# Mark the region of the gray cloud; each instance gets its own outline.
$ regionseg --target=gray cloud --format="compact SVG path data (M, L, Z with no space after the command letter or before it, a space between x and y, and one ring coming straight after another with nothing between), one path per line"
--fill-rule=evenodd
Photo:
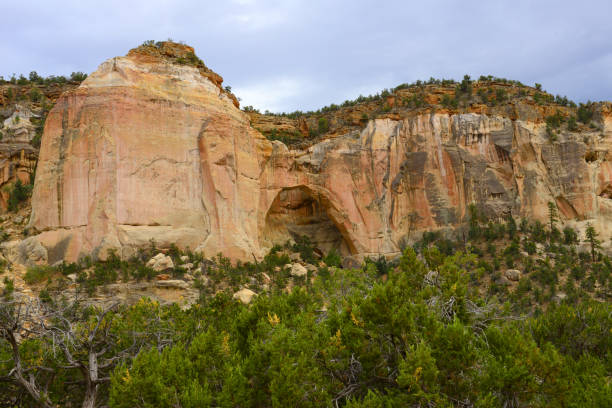
M577 101L612 99L612 26L608 21L612 13L612 2L602 1L458 1L338 1L256 0L212 1L128 0L84 1L80 0L1 2L0 13L3 17L0 34L4 40L0 45L0 75L6 77L35 70L44 75L69 74L74 71L92 72L105 59L124 53L147 39L161 40L171 38L188 42L209 67L221 74L245 104L275 111L307 110L378 91L383 88L430 77L460 78L466 73L471 75L490 74L519 80L528 84L540 81L549 92L565 95Z

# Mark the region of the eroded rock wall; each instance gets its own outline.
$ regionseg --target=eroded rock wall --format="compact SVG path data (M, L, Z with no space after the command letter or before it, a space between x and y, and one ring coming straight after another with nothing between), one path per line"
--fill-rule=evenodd
M260 259L271 246L303 232L324 248L337 246L342 252L361 255L397 253L403 245L425 230L455 227L465 223L468 204L474 203L490 218L520 217L547 218L547 202L556 202L563 219L580 226L590 220L607 237L612 231L612 169L609 163L612 117L605 105L599 114L602 127L576 132L563 131L551 142L540 114L533 114L529 105L514 105L511 115L475 112L465 113L418 111L363 122L365 127L333 136L303 149L291 149L279 141L270 142L249 124L249 117L237 108L237 101L220 87L222 79L212 71L171 61L158 52L136 52L107 61L78 88L61 96L47 119L32 202L33 208L29 226L48 250L49 261L72 260L89 253L102 258L112 249L127 257L153 240L159 246L172 245L202 251L208 256L221 252L234 259ZM169 53L180 52L182 58L193 53L189 47L173 45Z
M151 239L162 247L173 243L214 254L220 250L232 257L245 258L258 249L255 217L259 184L258 144L266 141L250 127L246 115L236 108L233 101L196 68L137 53L107 61L78 88L61 96L47 119L32 201L32 214L29 226L40 233L39 238L49 249L49 262L65 259L73 260L87 252L103 258L111 248L128 257L135 248L148 245Z

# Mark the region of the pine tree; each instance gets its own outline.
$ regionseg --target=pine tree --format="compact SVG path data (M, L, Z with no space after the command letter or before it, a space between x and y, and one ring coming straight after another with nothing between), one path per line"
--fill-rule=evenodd
M556 222L558 222L558 213L557 208L555 203L549 200L548 205L548 214L550 231L552 232L555 227Z
M591 249L592 260L595 261L595 254L596 250L601 249L601 241L597 238L599 235L594 228L589 222L585 233L586 238L585 242L589 242Z

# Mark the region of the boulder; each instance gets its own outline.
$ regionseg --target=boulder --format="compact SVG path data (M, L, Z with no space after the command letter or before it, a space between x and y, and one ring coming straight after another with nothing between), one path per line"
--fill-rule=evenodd
M146 266L158 272L166 271L166 270L174 268L174 264L172 258L162 253L158 253L157 255L152 258L147 262Z
M513 269L510 269L506 270L504 275L508 280L516 282L520 280L521 276L521 272L519 270Z
M295 263L291 265L291 270L290 272L291 276L296 277L303 277L307 275L308 271L305 267L298 263Z
M40 243L36 237L30 237L21 241L17 240L1 243L0 248L2 248L7 260L12 263L15 263L30 266L46 264L48 259L48 253L46 248Z
M233 294L233 299L237 299L238 300L244 304L248 304L252 301L253 297L257 295L255 292L247 288L243 288Z
M495 282L497 284L501 286L509 286L513 283L511 281L504 276L500 276Z
M160 281L156 281L155 284L156 287L161 288L184 289L188 289L190 285L186 282L182 280L162 280Z

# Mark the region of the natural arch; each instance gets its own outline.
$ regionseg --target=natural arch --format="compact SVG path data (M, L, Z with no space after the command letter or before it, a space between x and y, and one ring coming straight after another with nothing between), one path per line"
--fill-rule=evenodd
M336 219L337 212L326 197L305 186L298 186L283 189L276 195L266 215L263 236L264 245L284 244L288 240L294 240L300 236L307 236L315 247L327 254L332 248L345 257L356 252L353 244L344 226Z

